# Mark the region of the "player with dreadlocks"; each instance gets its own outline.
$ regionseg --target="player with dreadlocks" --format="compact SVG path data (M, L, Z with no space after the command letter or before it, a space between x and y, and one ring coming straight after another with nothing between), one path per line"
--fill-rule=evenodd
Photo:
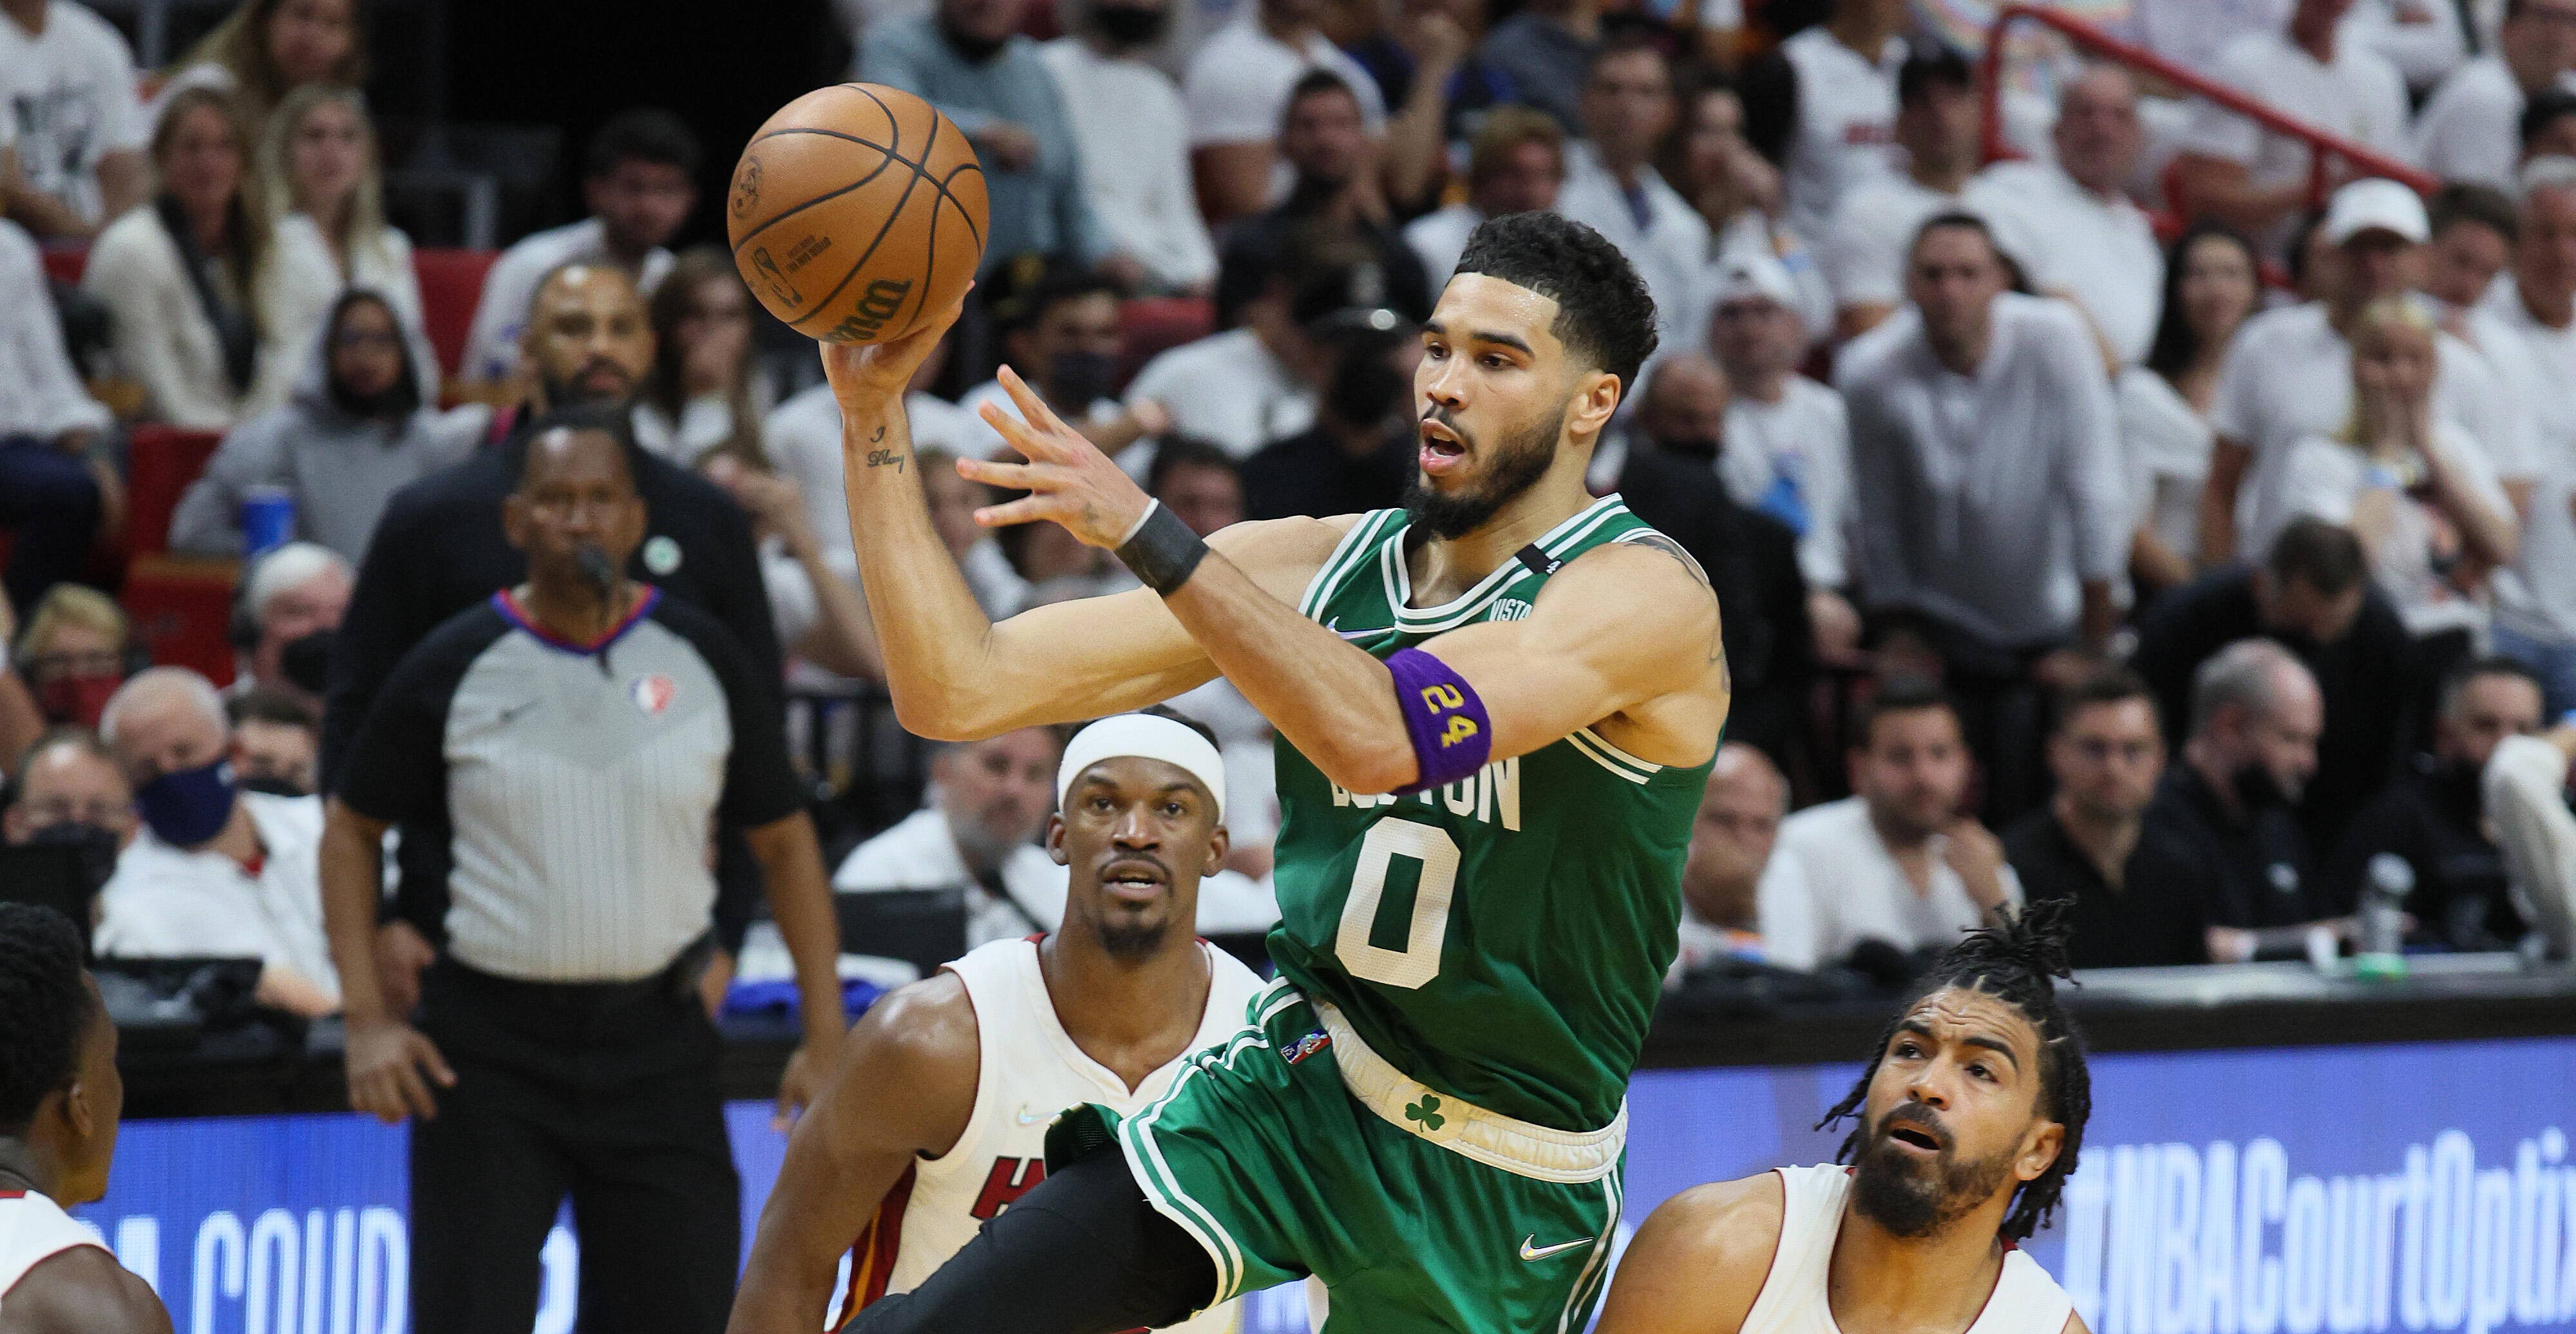
M1688 1190L1656 1208L1625 1253L1597 1330L1604 1334L1816 1334L1975 1330L1975 1334L2086 1334L2065 1292L2015 1244L2044 1224L2076 1164L2089 1104L2089 1077L2078 1035L2056 997L2052 978L2067 975L2063 928L2052 906L2039 904L2008 925L1976 931L1945 953L1887 1029L1865 1074L1819 1128L1858 1116L1833 1165L1793 1168Z

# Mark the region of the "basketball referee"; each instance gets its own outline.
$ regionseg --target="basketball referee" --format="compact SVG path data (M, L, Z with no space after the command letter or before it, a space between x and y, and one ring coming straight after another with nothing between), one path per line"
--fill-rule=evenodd
M527 554L528 581L450 618L402 658L359 727L328 814L321 855L326 921L346 992L348 1089L352 1105L392 1123L412 1115L410 1285L414 1327L446 1334L527 1334L539 1302L540 1248L567 1193L581 1239L585 1328L713 1334L726 1323L740 1243L739 1188L722 1119L718 1039L694 987L711 946L712 834L716 821L744 828L799 975L806 1034L780 1090L782 1112L828 1073L844 1027L835 972L836 929L815 838L786 754L781 717L741 646L711 617L621 575L647 527L620 415L578 409L537 424L503 517L508 539ZM447 949L425 978L418 1031L389 1006L374 964L382 834L393 823L448 845Z

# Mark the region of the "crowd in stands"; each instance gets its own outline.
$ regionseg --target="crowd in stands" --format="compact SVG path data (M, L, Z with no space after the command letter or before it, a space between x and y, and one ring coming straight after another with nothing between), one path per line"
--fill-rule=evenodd
M1601 0L1074 0L855 5L855 76L919 92L975 143L992 189L989 243L973 304L907 398L934 529L993 617L1135 585L1120 565L1047 523L988 532L953 462L1006 448L975 409L1016 411L994 374L1002 363L1192 527L1399 506L1415 476L1417 333L1482 220L1553 209L1614 241L1653 294L1660 347L1594 452L1590 479L1690 549L1719 594L1735 701L1685 871L1680 974L1716 968L1887 971L2024 902L2071 901L2078 963L2114 967L2306 957L2357 948L2359 902L2402 862L2411 946L2567 954L2576 821L2551 783L2576 747L2576 1L2388 6L2297 0L2278 28L2215 34L2200 72L2376 156L2332 159L2315 190L2307 140L2115 67L2060 61L2045 105L1986 124L1982 66L1902 0L1832 0L1806 25L1694 3L1673 19ZM682 245L713 143L651 108L608 119L578 164L584 218L524 237L491 262L459 357L432 348L411 239L385 219L382 152L365 97L365 0L251 0L173 68L139 74L122 35L75 0L0 0L0 764L6 841L75 847L97 874L101 953L256 955L269 1004L327 1014L341 994L318 905L323 810L388 683L440 623L528 576L516 519L531 419L582 408L613 422L645 524L629 573L698 613L773 700L867 700L884 674L850 544L839 411L810 360L762 355L763 316L722 248ZM1041 729L917 751L928 797L909 818L824 824L836 891L963 888L971 944L1055 926L1066 874L1038 849L1061 739ZM1203 930L1255 930L1276 915L1266 880L1278 815L1264 720L1222 679L1174 702L1215 732L1229 760L1234 852L1200 899ZM167 547L234 580L231 684L166 664L116 599L124 551ZM391 996L412 995L446 923L446 847L397 823L378 966ZM750 923L775 845L727 824L708 843L727 976L787 975L774 931ZM148 427L220 436L159 532L129 543L128 440ZM818 804L833 795L860 737L798 743ZM1144 339L1145 310L1181 311L1188 337Z

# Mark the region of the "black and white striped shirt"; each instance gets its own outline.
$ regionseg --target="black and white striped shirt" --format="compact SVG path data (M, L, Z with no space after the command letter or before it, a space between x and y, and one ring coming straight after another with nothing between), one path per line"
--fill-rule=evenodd
M523 981L622 982L658 973L707 929L715 891L709 843L715 818L754 827L791 815L802 803L771 690L759 689L743 651L713 618L648 588L629 617L595 645L570 642L534 625L505 591L449 619L402 659L359 729L338 795L360 815L404 824L406 838L443 842L449 894L448 947L459 963Z

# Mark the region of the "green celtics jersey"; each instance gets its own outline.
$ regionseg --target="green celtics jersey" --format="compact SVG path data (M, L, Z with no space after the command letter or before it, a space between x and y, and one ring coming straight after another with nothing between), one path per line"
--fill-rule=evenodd
M1310 997L1338 1006L1359 1036L1407 1075L1499 1114L1562 1130L1597 1130L1616 1116L1664 975L1677 951L1681 869L1708 765L1679 770L1634 759L1586 729L1435 791L1403 796L1354 794L1332 783L1283 737L1277 744L1277 786L1284 820L1276 843L1275 882L1283 919L1268 943L1280 970ZM1379 658L1474 622L1525 618L1550 572L1588 550L1653 532L1614 495L1595 502L1445 606L1412 608L1401 510L1364 515L1308 587L1299 610Z

